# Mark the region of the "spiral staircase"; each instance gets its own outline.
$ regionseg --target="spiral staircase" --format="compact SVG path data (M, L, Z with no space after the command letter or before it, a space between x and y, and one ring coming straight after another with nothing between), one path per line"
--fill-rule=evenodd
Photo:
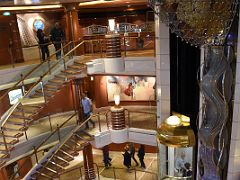
M64 62L58 61L57 64L59 66L58 69L64 69L59 71L53 75L50 75L50 78L46 80L46 78L44 79L50 72L43 74L40 78L25 94L21 100L10 108L2 117L1 121L0 144L0 166L3 166L10 156L11 152L19 141L26 131L33 123L37 123L37 119L39 114L44 107L51 101L59 90L64 87L69 80L78 77L86 72L86 67L76 56L73 62L67 63L64 58L68 57L74 50L82 44L81 43L67 53L65 55L63 58ZM73 60L70 57L68 61ZM69 153L72 157L74 154ZM77 138L77 134L73 137ZM38 66L41 67L42 63ZM54 67L49 68L53 69Z
M32 168L30 172L26 175L25 179L28 180L33 179L31 180L40 179L38 180L53 179L59 177L60 173L64 173L64 168L68 166L70 162L74 160L74 157L78 155L81 150L91 141L95 138L94 137L88 133L83 130L82 129L83 124L82 124L73 129L72 131L66 138L59 143L52 148L42 159L37 165Z

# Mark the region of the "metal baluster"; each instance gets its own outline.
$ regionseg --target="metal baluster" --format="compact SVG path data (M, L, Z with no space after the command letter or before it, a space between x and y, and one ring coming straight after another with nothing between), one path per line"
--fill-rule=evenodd
M51 76L51 74L50 61L50 57L48 57L47 59L48 63L47 61L48 67L48 71Z
M27 131L26 133L27 127L27 126L25 114L24 109L22 104L20 104L21 108L22 115L24 119L24 132L26 140L28 140Z
M61 141L60 133L60 129L58 123L57 126L57 130L59 142Z
M44 61L43 60L42 53L41 52L41 48L39 44L38 46L38 48L39 52L38 50L39 54L40 62Z
M83 180L82 177L82 172L81 168L83 167L78 168L80 169L80 172L81 180Z
M126 39L124 34L124 57L126 57L127 56L126 51Z
M33 147L34 153L37 164L39 163L37 153L36 147L34 145Z
M41 78L40 86L41 86L42 92L44 99L45 103L45 105L47 101L45 93L43 84L42 79L43 77L41 75L40 79Z
M134 168L135 176L135 180L137 180L137 173L136 168Z
M23 74L21 74L22 85L21 88L22 94L24 97L25 93L25 89L24 82Z
M4 145L7 152L9 155L9 151L7 145L6 140L3 129L1 129L1 133L3 138Z
M66 67L65 58L62 58L64 67L64 70L66 70Z
M50 125L50 129L52 133L53 130L51 120L51 116L49 115L48 116L49 123Z
M97 111L98 120L99 128L99 132L102 132L101 129L100 117L100 113L98 112Z
M115 167L113 167L114 179L115 180L116 180L116 176Z
M97 169L98 180L100 180L100 179L99 166L98 168L97 164L95 164Z

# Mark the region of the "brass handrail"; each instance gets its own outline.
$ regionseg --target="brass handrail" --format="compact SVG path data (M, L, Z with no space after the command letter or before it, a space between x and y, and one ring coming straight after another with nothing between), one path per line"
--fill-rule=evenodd
M36 147L35 146L35 150L34 152L29 155L32 155L36 153L36 152L40 152L37 150L40 150L41 146L45 143L46 143L49 138L50 138L60 129L75 116L77 115L77 112L76 112L73 114L57 128L53 131L52 130L51 134L46 137L41 143L41 144ZM109 111L109 109L105 110L102 111L104 112L96 112L96 114L94 114L84 121L82 123L79 127L78 129L79 129L87 122L92 118L95 117L100 117L100 115L106 115ZM25 166L25 162L18 170L18 171L11 176L10 179L13 179L16 175L20 171L23 166ZM131 111L134 112L141 113L145 113L147 112L135 111ZM63 146L59 146L57 150L55 151L57 151ZM63 145L65 142L64 140L61 144ZM154 113L149 113L152 114ZM140 169L139 171L141 171ZM107 122L107 119L106 120ZM63 173L64 175L64 172Z
M39 150L41 146L46 142L60 129L75 116L77 113L75 113L72 115L57 128L52 132L43 140L41 144L34 148L33 154L32 152L30 155L28 156L30 156L36 153L37 151L38 153L38 148ZM15 178L15 177L19 172L26 164L24 162L21 167L10 177L10 180L14 178Z
M136 172L142 172L144 173L151 174L157 177L158 175L156 172L150 171L145 170L137 169L134 167L135 168L131 168ZM66 170L59 174L62 175L68 173L77 169L81 169L85 167L81 165L82 166L76 166L70 169L68 169ZM97 172L99 175L99 168L105 168L105 166L97 165L99 164L94 163L94 164L97 168ZM125 170L125 168L117 167L109 167L108 170L111 169L113 169L114 172L114 169L121 170Z
M51 160L53 157L62 147L72 136L72 135L85 125L90 119L94 117L99 116L99 114L96 115L92 115L88 118L85 120L79 125L70 132L71 134L69 135L68 133L68 137L63 140L65 141L60 142L59 140L59 143L61 143L54 151L51 155L51 156L48 157L46 162L48 162L42 166L40 167L44 167L43 168L47 166L50 159ZM32 169L30 171L34 169L32 167ZM77 114L76 112L75 114Z
M1 94L0 101L7 95L8 95L9 92L14 89L23 81L37 69L43 64L47 61L42 61L41 63L36 66L26 74L23 78L13 85L13 87L9 89L2 95ZM48 59L48 60L61 50L65 48L71 44L73 42L71 41L68 43L60 49L54 52Z
M49 71L48 71L42 75L38 81L32 86L31 87L23 97L13 106L12 105L12 109L10 108L11 109L8 113L7 115L1 123L0 121L1 129L2 127L6 122L8 118L9 118L12 113L21 102L22 100L28 96L31 91L36 85L42 81L42 80L49 72L51 70L59 64L62 59L65 62L64 58L66 57L81 45L84 43L83 41L80 43L67 53L58 61L51 67L49 69Z

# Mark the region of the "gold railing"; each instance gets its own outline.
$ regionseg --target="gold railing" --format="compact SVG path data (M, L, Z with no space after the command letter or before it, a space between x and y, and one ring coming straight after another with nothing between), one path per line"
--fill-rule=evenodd
M76 121L72 124L67 126L77 125L79 124L78 115L77 117L77 112L75 112L69 117L59 126L57 124L57 127L45 138L44 139L38 146L34 147L33 148L32 152L27 156L31 156L34 155L37 163L39 162L38 152L42 151L44 147L50 138L57 134L58 138L58 143L59 141L63 145L65 141L63 141L61 142L61 132L60 130L66 127L67 123L69 123L72 118L76 117ZM95 113L90 117L86 120L82 122L78 129L82 128L90 119L95 120L98 125L98 128L99 132L103 132L103 126L107 125L107 129L108 131L111 127L111 120L108 118L110 110L102 110L104 111L99 111ZM124 110L127 112L126 115L127 117L131 117L131 114L135 114L136 113L141 114L145 114L154 115L156 114L152 112L140 111L132 111ZM16 175L20 172L22 168L26 165L27 161L20 167L19 167L18 171L10 177L11 180L15 178ZM129 125L132 120L128 119L126 119L127 126L130 127L135 127L133 126ZM51 123L51 121L49 124L52 130ZM156 129L156 127L153 127L153 129ZM60 146L59 146L58 149L62 147ZM58 150L54 151L57 152L57 151Z
M125 116L125 122L127 127L130 128L139 128L152 130L156 130L157 126L157 121L156 112L142 111L130 110L126 109L124 110ZM108 129L112 128L111 127L111 112L112 111L108 110L106 112L106 120ZM140 123L137 121L135 121L133 120L137 118L138 120L142 119L140 120L146 121L147 119L148 123L146 124ZM145 126L148 125L148 127ZM140 116L138 115L141 114Z
M1 126L1 133L3 141L3 145L5 148L6 153L10 154L10 150L6 141L6 137L4 133L4 126L7 121L12 114L19 105L22 105L22 103L24 100L28 100L29 101L28 97L37 87L41 87L42 88L43 100L41 100L41 103L46 103L46 97L44 92L43 85L44 77L45 79L48 74L51 74L51 72L57 65L61 65L62 61L63 63L64 70L66 70L66 63L68 62L65 58L70 55L80 46L85 42L81 42L72 49L67 53L60 59L56 63L51 65L45 73L32 85L26 93L24 91L24 96L5 113L1 120L0 124ZM22 109L23 121L25 123L23 123L26 139L28 139L26 131L29 125L27 121L27 116L26 118L24 114L25 114L24 109ZM70 45L72 42L68 44ZM16 84L14 87L17 86ZM27 73L30 74L32 73ZM32 70L31 72L33 72Z
M24 92L24 96L15 104L10 109L10 110L7 115L4 119L4 120L0 122L1 126L2 127L5 123L12 113L16 108L22 101L23 99L28 97L28 96L37 85L39 85L40 81L41 83L45 77L49 74L51 74L51 70L61 63L63 60L64 70L66 70L66 62L68 62L64 59L69 55L70 55L80 46L85 42L81 42L72 49L67 53L58 61L54 64L52 65L54 66L49 67L47 72L46 72L41 76L40 76L39 80L32 85L27 92ZM16 83L13 88L17 88L16 87L18 84ZM29 71L31 72L27 74L30 75L35 69L32 71ZM24 79L18 82L19 83L25 79L27 78L25 77ZM3 96L5 96L7 95L6 92ZM71 41L69 44L72 43ZM7 91L8 92L11 90ZM0 99L1 100L2 97ZM44 93L43 94L44 96Z
M121 47L122 53L124 57L128 57L129 56L128 52L132 51L145 50L153 50L153 52L149 52L149 56L155 56L155 37L151 36L147 37L125 36L122 36L121 39ZM105 43L106 45L106 39L104 38L97 38L97 35L96 38L85 40L84 39L85 45L85 54L95 55L100 54L101 57L105 57L106 48Z
M19 86L24 86L24 80L25 80L31 75L38 69L42 67L43 64L47 62L48 64L48 68L50 68L50 59L58 53L58 52L63 50L71 44L73 42L68 42L67 44L60 49L55 52L45 61L43 61L39 64L36 66L25 75L21 75L21 79L12 86L14 87L9 88L2 96L1 94L0 101L1 101L7 96L9 92L15 89Z
M152 176L153 177L147 180L158 180L158 174L156 172L145 170L137 169L134 167L130 170L134 172L134 178L128 180L138 180L137 175L137 173L144 173ZM83 172L85 171L81 169L84 169L84 166L80 165L82 166L76 166L70 169L68 169L61 173L59 178L60 180L62 179L61 176L72 172L73 171L77 171L79 172L79 176L75 177L82 180L84 179ZM107 174L112 174L113 176L108 178L111 178L115 180L119 179L122 177L118 177L116 172L120 170L126 170L125 168L117 167L113 167L113 166L108 168L108 172L110 170L113 173L107 172L109 173ZM94 163L95 167L95 170L98 178L97 179L97 180L101 180L100 176L101 174L99 168L105 169L105 167ZM75 175L77 174L75 173L74 173Z
M50 160L62 147L72 136L73 134L85 126L86 122L87 124L89 120L95 117L100 117L98 116L103 115L101 113L95 114L91 116L87 119L82 122L81 123L79 126L79 122L81 121L77 120L76 123L77 127L74 128L68 135L65 139L63 139L61 138L61 134L60 129L64 127L73 117L77 115L76 111L75 113L63 123L59 126L48 136L42 141L42 143L36 147L33 148L33 153L30 155L35 155L36 160L37 164L39 163L39 159L37 153L42 150L42 148L47 141L53 136L56 134L58 135L58 142L61 143L54 151L51 155L52 156L48 157L46 161ZM26 164L23 164L18 170L10 179L14 179L16 175ZM45 167L47 165L46 163Z

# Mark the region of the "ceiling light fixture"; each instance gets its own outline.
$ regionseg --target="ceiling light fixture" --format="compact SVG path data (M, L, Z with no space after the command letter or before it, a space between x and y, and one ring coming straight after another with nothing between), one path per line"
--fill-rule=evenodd
M49 5L33 6L20 6L4 7L0 7L0 11L7 11L22 10L34 10L45 9L60 8L63 6L59 4L60 5Z
M93 5L106 3L119 1L121 0L96 0L98 1L85 2L79 3L79 6L84 6Z

